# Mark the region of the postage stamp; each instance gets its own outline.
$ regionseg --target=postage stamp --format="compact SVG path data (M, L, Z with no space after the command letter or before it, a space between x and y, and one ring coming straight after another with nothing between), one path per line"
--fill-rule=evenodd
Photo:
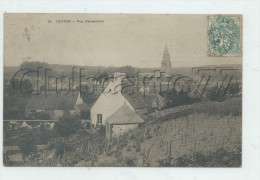
M242 33L241 24L242 16L238 15L209 15L208 18L208 55L211 56L241 56L242 54Z

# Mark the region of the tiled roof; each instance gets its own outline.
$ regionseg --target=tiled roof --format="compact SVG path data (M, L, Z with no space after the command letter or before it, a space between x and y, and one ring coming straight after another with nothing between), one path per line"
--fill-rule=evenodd
M161 108L165 106L166 104L166 98L163 97L158 94L145 94L144 99L148 105L152 107L154 102L156 102L156 103L159 109L160 108Z
M143 123L144 121L139 115L126 104L125 104L122 106L114 113L109 117L107 118L106 122L110 124L136 124Z
M47 93L47 96L45 96L45 93L42 93L38 95L33 95L31 99L30 98L26 106L26 109L35 110L45 110L49 109L56 110L71 110L75 108L76 103L78 95L78 93L74 93L74 95L71 93L66 95L64 94L58 94L51 92L53 93Z
M84 111L85 110L90 110L91 109L90 106L84 103L80 103L82 104L78 104L77 106L79 109Z
M122 93L122 94L132 106L134 109L138 109L148 107L148 105L145 101L143 95L142 95L139 93L135 93L131 94L127 93Z

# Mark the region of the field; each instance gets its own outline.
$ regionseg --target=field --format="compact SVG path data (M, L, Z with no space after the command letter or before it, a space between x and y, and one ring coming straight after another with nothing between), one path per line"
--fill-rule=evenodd
M131 161L132 165L137 166L163 166L165 161L171 158L170 166L174 166L178 157L187 156L193 156L199 153L205 155L207 155L220 149L224 149L228 152L237 152L241 146L241 116L211 116L199 113L198 114L194 114L157 124L146 125L142 130L130 133L123 141L127 141L120 151L121 162L119 159L119 164L122 166L131 166L131 164L124 163ZM112 156L101 154L103 155L97 157L96 166L118 166L118 160ZM84 166L90 166L90 162L81 162L75 165ZM140 142L140 150L138 144Z
M149 116L145 125L134 131L126 134L122 137L116 140L114 147L114 153L102 153L98 155L95 161L95 166L185 166L231 166L236 167L241 165L242 124L241 107L242 109L241 98L234 98L220 103L210 102L200 103L188 106L168 109L154 113ZM187 161L199 157L205 160L201 164L182 162L183 158ZM82 161L74 165L77 166L90 166L93 161ZM210 158L208 161L204 158Z
M9 162L5 165L30 166L83 166L87 167L92 166L136 166L141 167L146 166L159 167L157 166L178 167L196 166L221 167L237 167L241 166L242 124L242 97L234 97L221 102L201 102L196 104L161 110L148 115L145 124L136 129L110 141L104 139L101 131L92 130L82 131L70 137L64 141L55 141L48 144L48 146L40 148L35 160L23 162L15 162L10 158L19 156L19 154L11 153L9 157ZM57 157L57 150L51 146L59 144L63 149Z

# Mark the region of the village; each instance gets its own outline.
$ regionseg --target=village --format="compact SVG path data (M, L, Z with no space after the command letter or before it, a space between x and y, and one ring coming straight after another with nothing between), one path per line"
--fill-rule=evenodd
M227 72L213 77L210 71L205 78L205 73L208 68L202 67L191 77L173 72L172 62L167 46L165 46L161 62L161 67L147 72L138 71L134 73L118 69L110 74L98 72L98 76L90 78L78 73L80 78L75 79L75 75L72 71L72 77L63 76L59 78L52 76L31 76L27 73L22 75L15 74L15 78L6 81L8 87L15 85L20 88L19 93L28 96L24 102L24 112L10 112L4 120L4 139L5 164L26 164L30 166L43 166L51 161L53 166L63 165L70 166L80 162L66 164L72 156L70 152L75 152L73 156L78 156L78 147L81 154L81 159L90 163L81 166L94 166L99 155L103 155L103 148L108 155L115 145L115 157L121 162L119 155L120 141L127 136L134 138L134 152L138 153L142 150L141 143L155 136L149 133L152 128L157 128L165 125L162 119L169 117L182 118L194 113L202 117L205 111L208 117L214 107L210 109L197 107L200 103L204 104L213 101L222 103L230 99L239 104L241 96L241 77L235 77L229 73L236 69L221 67L214 68L220 72L225 70ZM150 142L142 153L143 162L130 162L121 166L150 166L146 161L155 142ZM241 111L238 104L238 109L229 110L225 109L213 112L213 116L241 116ZM38 147L33 149L28 148L20 152L22 146L20 145L27 133L35 135L37 140L25 141L28 146ZM172 166L172 141L167 141L166 153L168 161L164 166ZM163 147L166 143L161 140L158 145ZM5 97L14 96L5 91ZM29 84L27 88L22 88L21 84ZM98 141L98 144L90 146L91 143L96 144L92 141ZM239 143L239 135L234 143ZM179 131L174 124L174 131ZM156 129L152 134L157 134ZM95 150L89 150L91 146ZM156 161L162 161L159 157Z

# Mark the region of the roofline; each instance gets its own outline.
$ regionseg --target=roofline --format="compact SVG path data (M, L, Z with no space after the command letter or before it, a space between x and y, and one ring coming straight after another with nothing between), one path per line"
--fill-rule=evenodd
M98 96L96 100L92 105L91 107L90 105L90 109L92 109L93 106L94 108L94 104L95 105L102 94L106 94L104 92L105 88L113 81L109 81L106 86L102 89L102 91Z
M75 107L71 108L73 109L37 109L25 108L25 110L44 110L42 111L51 110L60 110L64 111L69 110L75 110L77 108Z
M125 94L121 92L121 94L124 98L124 99L128 101L128 103L132 106L134 110L137 109L142 109L148 107L150 106L145 102L145 99L144 101L146 105L147 106L145 106L134 108L133 104L131 103L130 102L124 95Z
M10 119L8 120L2 120L7 122L10 121L26 122L32 121L37 122L55 122L59 120L18 120Z
M144 122L128 123L110 123L107 121L106 120L107 124L112 125L123 125L136 124L143 124Z

